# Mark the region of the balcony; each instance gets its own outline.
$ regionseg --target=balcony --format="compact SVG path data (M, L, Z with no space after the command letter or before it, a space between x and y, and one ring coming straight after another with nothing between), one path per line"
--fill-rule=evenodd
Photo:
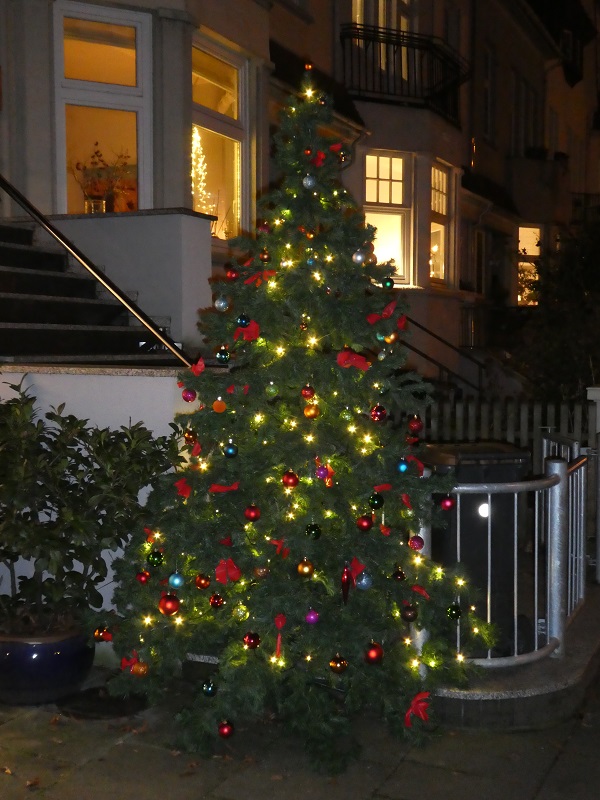
M344 84L354 99L426 108L433 111L454 124L459 125L459 86L470 77L470 66L442 40L435 37L364 25L352 24L342 26L340 35L342 48Z

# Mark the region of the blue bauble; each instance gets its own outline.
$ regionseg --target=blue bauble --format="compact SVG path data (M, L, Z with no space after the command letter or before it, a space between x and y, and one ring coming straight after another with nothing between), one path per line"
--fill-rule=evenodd
M217 688L211 679L209 679L203 683L202 688L203 694L208 697L212 697L216 694Z
M365 590L370 589L373 583L373 579L371 575L365 571L362 571L356 579L356 586L358 589Z
M223 453L225 457L229 458L233 458L237 455L238 451L238 447L232 442L228 442L223 449Z
M229 362L231 356L228 350L223 346L216 352L216 360L222 363L226 363Z
M181 573L175 572L170 575L168 581L169 585L173 588L177 589L184 585L185 579Z
M251 320L249 316L245 314L240 314L237 319L237 324L241 327L245 328L249 326Z
M407 461L405 459L401 459L398 463L397 468L398 472L403 473L405 473L408 469L409 465Z

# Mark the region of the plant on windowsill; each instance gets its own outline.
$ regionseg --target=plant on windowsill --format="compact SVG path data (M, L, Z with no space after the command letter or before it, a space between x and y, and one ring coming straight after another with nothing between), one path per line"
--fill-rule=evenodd
M115 203L119 197L130 189L130 156L126 150L122 150L110 161L105 158L98 142L95 142L93 151L88 159L69 164L69 171L73 176L83 192L85 213L111 212L115 210Z
M99 428L72 415L63 415L63 405L40 416L35 407L36 399L20 384L11 386L15 396L0 403L0 634L3 656L0 666L0 700L28 703L52 702L55 687L48 670L55 670L60 697L82 681L78 669L76 678L63 666L56 670L57 650L68 650L72 641L84 678L93 661L92 633L99 623L103 598L99 588L107 581L108 565L105 556L116 552L143 523L146 511L139 501L139 492L178 460L175 436L156 437L141 423L117 429ZM43 673L33 675L34 687L25 686L26 671L38 664ZM37 647L40 656L37 660L22 655L26 647ZM9 645L14 645L14 655L8 656Z

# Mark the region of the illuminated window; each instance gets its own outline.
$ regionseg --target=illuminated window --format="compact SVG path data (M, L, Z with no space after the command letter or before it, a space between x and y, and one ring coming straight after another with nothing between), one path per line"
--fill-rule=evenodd
M66 177L57 187L57 208L70 214L131 211L152 206L152 103L151 16L146 14L96 6L90 4L57 0L54 6L55 33L57 173Z
M537 263L540 253L540 243L541 231L539 227L519 227L518 292L518 305L522 306L529 305L537 305L536 283L537 279Z
M438 165L432 165L431 211L430 240L430 278L437 280L444 280L446 276L448 216L449 204L449 174L447 170Z
M217 218L212 227L213 236L224 239L239 234L242 211L241 188L246 136L243 120L244 113L243 98L244 64L209 47L194 46L192 53L192 86L193 106L191 190L194 211L211 214Z
M378 262L383 263L393 261L396 273L395 277L398 283L405 284L411 283L406 235L408 217L410 213L408 191L411 182L407 178L408 161L405 155L382 153L368 153L365 158L365 221L376 228L375 243L375 252Z

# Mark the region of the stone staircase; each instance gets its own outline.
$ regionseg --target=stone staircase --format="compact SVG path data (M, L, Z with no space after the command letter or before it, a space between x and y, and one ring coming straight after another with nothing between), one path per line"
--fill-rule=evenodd
M0 364L39 363L62 365L161 366L181 366L181 362L143 326L132 322L133 318L126 308L101 287L93 276L85 274L82 267L72 265L68 254L57 248L40 246L35 242L35 226L0 223Z

